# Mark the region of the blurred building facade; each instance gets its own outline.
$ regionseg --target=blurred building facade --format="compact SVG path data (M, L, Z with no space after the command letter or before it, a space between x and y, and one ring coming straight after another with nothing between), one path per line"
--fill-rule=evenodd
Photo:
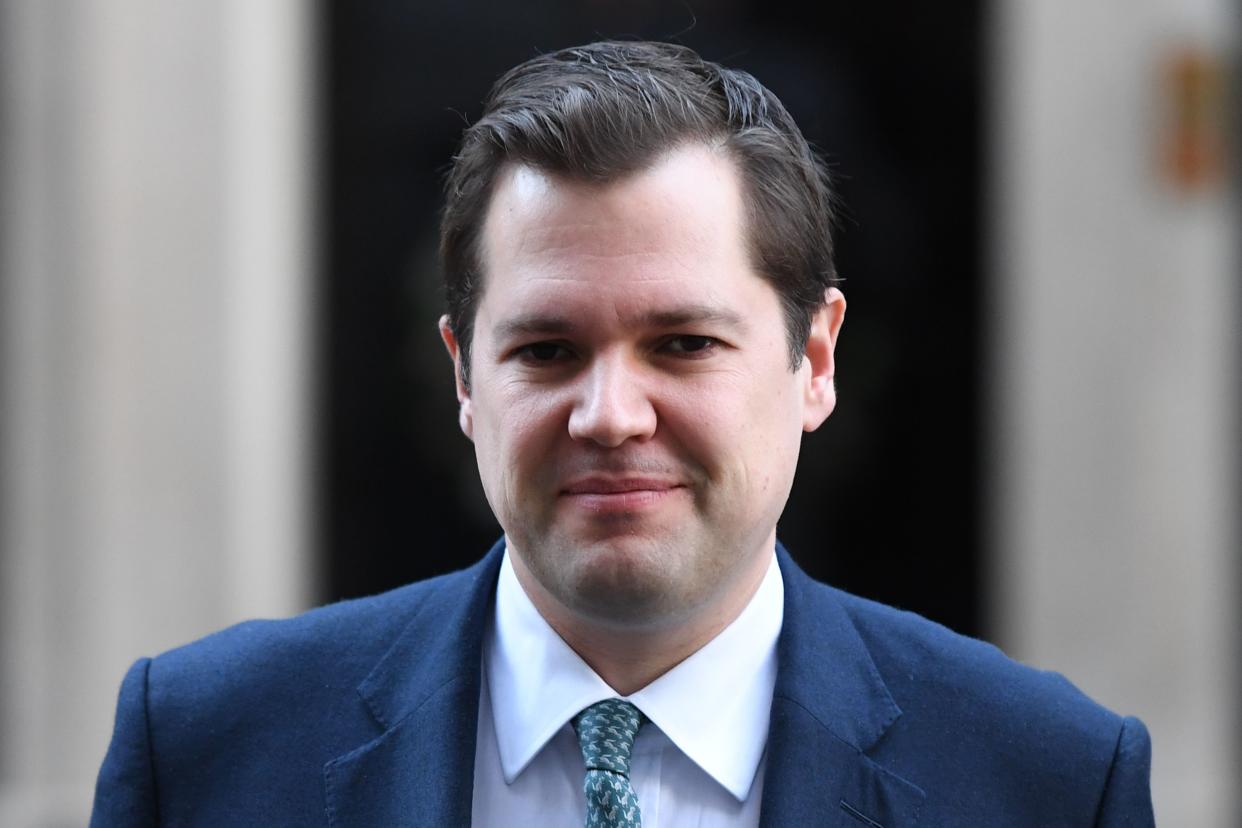
M1062 671L1103 704L1144 717L1154 741L1153 791L1159 825L1239 825L1239 657L1241 645L1239 501L1242 345L1237 177L1222 158L1237 94L1239 7L1224 0L1160 0L1032 3L1008 0L995 4L991 65L993 69L991 295L991 590L992 632L1009 653L1032 664Z
M0 4L1 162L0 400L0 822L5 826L84 825L96 773L109 738L119 678L128 664L248 616L290 614L308 605L315 571L307 539L307 342L310 194L308 172L313 121L311 8L300 2L21 2Z
M81 824L108 738L119 679L131 662L246 617L294 614L324 593L313 528L315 305L316 90L321 86L314 7L291 0L176 4L18 1L0 6L0 649L0 825ZM986 519L986 634L1021 660L1065 673L1101 702L1145 719L1155 740L1154 794L1160 824L1232 827L1239 820L1240 720L1232 708L1239 686L1239 399L1242 383L1236 177L1220 175L1207 187L1176 177L1163 159L1178 99L1163 81L1179 50L1234 61L1240 24L1227 0L1102 0L1091 5L997 0L987 10L987 264L984 283Z

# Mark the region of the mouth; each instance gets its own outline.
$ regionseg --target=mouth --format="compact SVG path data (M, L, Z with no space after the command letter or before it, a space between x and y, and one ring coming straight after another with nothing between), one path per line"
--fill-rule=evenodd
M572 481L561 490L561 497L574 505L587 511L599 514L619 514L630 513L654 507L686 490L686 484L670 478L638 476L631 477L599 476L589 476Z
M620 477L596 475L575 479L565 486L562 493L570 495L596 495L619 494L644 491L664 491L684 487L679 481L661 477L635 476Z

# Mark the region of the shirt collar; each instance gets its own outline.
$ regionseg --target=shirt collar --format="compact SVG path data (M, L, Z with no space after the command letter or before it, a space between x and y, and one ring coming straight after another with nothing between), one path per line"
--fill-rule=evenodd
M655 681L628 697L682 752L740 801L746 800L766 744L772 697L776 678L776 644L783 618L783 583L774 553L760 586L740 615L710 642ZM499 576L494 618L484 642L484 661L502 769L506 783L512 783L551 738L577 713L594 702L619 695L549 627L519 584L506 549ZM702 704L705 692L711 695L712 705Z

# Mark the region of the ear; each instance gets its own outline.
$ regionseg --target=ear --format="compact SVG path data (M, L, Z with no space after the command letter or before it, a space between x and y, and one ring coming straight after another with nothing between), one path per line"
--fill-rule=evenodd
M459 402L459 423L463 432L469 439L473 440L473 422L472 401L468 390L463 379L461 360L461 351L457 340L451 328L448 315L442 315L439 321L439 331L454 366L454 375L457 398Z
M834 410L836 399L834 381L835 367L834 352L846 309L845 299L841 291L834 287L826 288L824 304L814 314L808 339L803 369L805 373L803 389L804 393L803 427L806 432L815 431Z

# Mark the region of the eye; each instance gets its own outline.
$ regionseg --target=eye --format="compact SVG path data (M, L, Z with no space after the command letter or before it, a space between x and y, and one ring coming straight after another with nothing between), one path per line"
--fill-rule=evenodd
M709 336L693 335L678 335L667 340L662 347L665 351L682 356L696 357L703 356L711 352L719 344L717 340Z
M528 363L537 364L550 364L567 358L571 353L563 344L551 341L541 341L527 344L515 349L515 355Z

